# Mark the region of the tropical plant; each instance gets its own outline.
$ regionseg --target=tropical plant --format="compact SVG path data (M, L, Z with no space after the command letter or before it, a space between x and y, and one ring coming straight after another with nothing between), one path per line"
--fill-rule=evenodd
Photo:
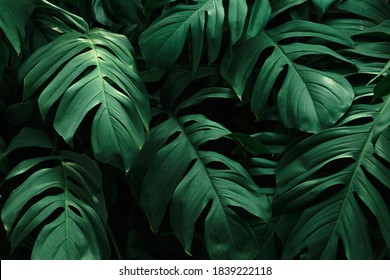
M336 259L390 259L390 75L390 5L388 0L55 0L0 0L0 111L2 116L0 133L1 217L3 225L0 242L2 259Z

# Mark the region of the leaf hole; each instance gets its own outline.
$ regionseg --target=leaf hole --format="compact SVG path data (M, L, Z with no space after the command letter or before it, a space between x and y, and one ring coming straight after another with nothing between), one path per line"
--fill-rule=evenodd
M17 226L16 225L18 222L33 205L37 203L44 198L47 197L58 195L63 193L62 189L58 187L52 187L48 189L39 194L35 195L29 200L27 202L22 208L17 217L13 226Z
M371 123L373 122L373 119L374 118L366 116L368 117L363 117L355 119L352 120L343 124L345 126L359 126Z
M347 260L347 257L345 251L345 247L342 239L339 238L337 248L336 259L339 260Z
M76 186L81 188L81 186L80 182L79 182L74 178L71 176L67 176L67 180L74 184ZM75 187L73 185L70 189L69 187L69 191L74 195L79 198L80 198L79 196L75 195L75 194L72 189L73 188Z
M268 58L273 54L275 47L271 46L266 48L261 52L261 53L258 58L258 59L256 63L256 67L262 68Z
M169 77L170 79L168 84L168 82L163 85L161 95L161 101L164 105L164 101L169 98L166 96L172 95L172 87L176 92L173 94L177 95L173 103L173 108L175 108L184 101L188 100L191 97L199 91L203 89L204 85L209 85L212 78L210 73L206 73L204 74L200 74L194 78L187 84L181 88L176 88L179 86L175 84L179 82L173 79L176 77L173 75ZM179 111L177 116L181 116L187 114L189 112L196 112L200 110L198 109L204 110L205 106L212 106L208 103L213 99L208 99L208 102L204 102L196 103L186 108ZM217 101L222 102L222 99Z
M212 169L221 170L225 169L229 169L227 165L220 161L210 161L212 162L208 162L205 166L207 167L205 168Z
M230 152L233 151L236 147L236 143L230 139L226 138L223 137L215 140L211 140L207 141L200 146L199 149L204 150L217 152L235 160L237 160L241 159L241 155L234 155Z
M334 185L329 187L324 190L313 199L306 205L305 204L303 209L307 209L311 207L314 207L323 201L336 194L346 187L344 184L336 184Z
M283 85L285 79L288 73L289 69L288 65L284 65L283 68L278 75L274 83L274 85L272 91L272 92L277 93L278 93ZM268 104L275 104L276 102L276 100L275 95L270 94L268 101ZM272 101L273 99L273 103Z
M187 167L184 173L184 176L183 177L187 175L185 174L189 174L188 173L194 166L198 160L199 159L196 158L192 159L190 163Z
M127 93L126 95L125 90L120 87L120 85L115 82L111 79L109 77L105 76L103 79L112 87L117 91L121 93L125 96L128 101L132 101L129 97L128 99ZM129 84L132 84L129 79Z
M166 146L168 145L175 140L180 136L182 132L180 131L176 131L171 135L169 136L164 145Z
M353 193L355 199L359 205L363 212L367 220L369 233L372 246L373 250L373 259L382 259L385 257L382 255L387 253L381 249L386 247L386 243L382 232L379 225L378 221L376 217L368 207L360 198L356 192ZM373 177L363 166L362 168L363 172L369 176ZM383 199L385 202L390 200ZM374 185L376 187L378 186Z
M99 58L100 59L104 61L105 61L99 54L99 48L102 49L103 49L108 52L114 57L116 58L118 57L114 51L110 48L107 46L112 43L109 41L106 42L109 44L105 45L101 43L98 43L94 44L96 47Z
M10 153L7 157L10 167L14 167L18 164L26 159L26 155L28 155L28 158L37 158L47 156L50 151L48 148L34 147L22 147L15 150ZM15 183L15 180L19 182L24 181L33 173L40 170L44 168L49 168L54 167L58 165L58 160L47 160L39 163L25 172L13 178Z
M373 105L374 104L379 104L383 102L384 101L380 99L374 100L372 95L367 95L365 96L359 96L354 98L353 104L361 104L365 106L367 106L367 104Z
M376 188L379 186L384 187L386 187L377 177L371 174L370 171L367 170L365 166L360 166L360 168L362 171L364 175L372 185ZM366 186L369 187L371 186Z
M191 248L191 251L194 255L197 251L199 252L206 249L204 242L204 236L205 226L206 220L212 206L213 201L209 200L197 219L195 223L194 241ZM206 252L203 253L207 254Z
M378 154L376 152L375 154L374 152L373 157L377 160L384 166L388 169L390 170L390 162L385 159Z
M257 186L261 186L262 189L269 188L273 189L276 188L276 179L274 174L264 174L258 175L260 174L255 174L255 175L248 170L248 172Z
M60 189L58 188L52 188L50 189L45 191L39 195L34 197L27 202L22 209L18 216L15 220L13 227L14 228L29 208L37 202L42 199L59 193L62 193ZM43 228L45 226L51 223L62 213L64 209L61 207L57 208L53 211L53 212L49 214L49 216L33 229L25 239L23 242L27 240L36 240L40 232Z
M353 193L354 200L355 199L364 215L367 219L367 221L370 225L371 226L378 227L379 225L375 216L366 204L359 196L355 190Z
M325 177L336 174L337 173L345 169L349 166L355 163L355 159L348 157L344 158L342 158L334 160L328 163L323 166L316 172L314 176L317 178L320 177Z
M387 186L383 183L375 176L370 173L364 166L361 166L361 170L362 170L364 174L371 183L376 190L377 190L384 201L390 201L390 190L388 186ZM388 205L388 207L386 207L390 210ZM375 158L375 153L374 156Z
M307 256L308 252L308 248L306 247L304 247L299 253L292 258L294 260L304 260L309 258Z
M82 215L80 211L75 207L72 205L68 205L68 208L77 215L77 216L82 217Z
M157 126L163 123L169 119L169 117L167 113L163 112L163 113L158 114L152 117L152 119L150 121L150 127L152 128Z
M186 121L183 125L183 126L185 129L192 125L196 123L196 121L192 120L188 120L190 121Z

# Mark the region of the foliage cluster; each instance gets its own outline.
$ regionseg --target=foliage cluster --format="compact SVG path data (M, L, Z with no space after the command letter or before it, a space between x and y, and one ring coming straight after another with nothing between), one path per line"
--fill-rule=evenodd
M390 90L390 3L386 0L19 0L0 0L0 125L1 217L4 228L1 232L1 258L68 259L389 259L390 253L390 100L387 94Z

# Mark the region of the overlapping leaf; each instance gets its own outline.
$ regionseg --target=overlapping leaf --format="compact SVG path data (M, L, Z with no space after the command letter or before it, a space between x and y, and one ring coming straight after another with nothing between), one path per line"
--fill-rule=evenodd
M390 20L386 20L379 24L363 28L359 31L352 34L356 45L354 49L347 49L346 51L356 55L357 54L361 55L366 58L369 57L371 62L376 60L385 64L390 58L390 56L387 50L390 48ZM384 72L382 70L380 74L381 76ZM375 40L371 38L379 38Z
M271 18L275 17L281 13L291 8L307 2L307 0L268 0L270 3L272 9L272 13Z
M379 23L390 18L390 6L386 0L349 0L341 2L338 6L338 8L358 15L367 18L371 19Z
M378 76L380 76L386 73L386 76L375 86L374 91L374 98L377 99L387 95L390 94L390 76L388 72L390 71L388 71L390 68L390 61L389 61Z
M31 0L10 1L8 0L0 0L0 30L2 30L17 53L21 53L21 46L24 39L25 33L25 27L28 20L34 8L33 1Z
M94 154L97 160L109 163L124 170L128 171L145 140L146 130L148 129L149 111L148 98L142 82L137 73L136 66L131 51L131 46L126 37L100 29L93 29L86 34L75 32L66 33L38 50L24 63L20 70L20 79L24 81L24 98L28 100L41 86L45 86L39 97L39 105L42 116L45 118L51 108L59 101L58 108L55 115L54 126L58 133L70 144L79 125L90 111L97 107L94 117L91 130L91 141Z
M313 4L316 10L316 15L317 13L318 18L321 18L323 15L328 9L336 0L313 0Z
M255 216L267 220L269 216L268 208L270 204L264 194L259 193L258 189L244 168L238 163L217 152L202 150L202 144L231 134L226 128L202 115L184 115L179 117L168 113L167 119L159 124L150 131L150 136L143 149L132 172L133 176L139 176L141 184L140 203L145 212L154 231L158 230L168 208L170 216L171 225L176 236L183 245L186 252L190 253L195 229L195 225L201 214L205 211L206 217L204 223L204 237L207 250L210 258L249 259L255 257L257 253L256 238L251 228L244 218L240 216L236 208L240 208ZM180 105L176 110L181 110L198 103L207 98L225 98L231 95L224 89L213 89L195 95ZM161 116L167 113L159 111L157 115Z
M343 61L348 61L337 53L324 45L304 42L280 43L287 39L309 37L324 43L331 41L343 45L352 47L353 43L350 38L334 29L321 24L298 20L288 22L272 29L264 31L258 36L243 41L234 46L232 50L227 52L222 63L221 70L222 75L230 82L237 94L241 98L249 78L254 72L257 62L261 55L267 56L256 79L251 96L251 108L259 119L267 107L269 98L278 80L281 84L277 94L279 114L284 125L290 128L297 128L304 131L317 132L332 125L343 115L350 105L354 94L351 86L345 78L337 74L313 69L294 62L299 58L309 55L319 55L332 56Z
M381 237L390 249L390 214L388 204L381 195L380 188L390 188L390 172L389 168L390 158L389 150L390 142L390 117L389 113L390 105L390 99L386 98L383 103L373 104L360 104L362 99L372 96L372 87L356 88L358 95L357 102L352 107L337 127L325 130L305 140L291 148L283 157L279 164L277 171L277 189L274 201L274 210L278 213L286 213L306 207L290 235L283 253L284 258L333 259L337 257L338 248L343 245L347 259L374 259L373 245L367 210L376 219ZM313 206L309 206L313 201L317 201ZM327 170L334 170L328 173L323 173ZM326 194L325 198L321 199L319 197Z
M182 51L188 35L190 33L192 53L192 64L195 73L197 70L202 53L205 37L207 41L208 60L210 64L218 57L220 50L223 31L223 26L225 18L225 9L222 0L197 0L195 5L177 5L167 10L141 34L139 43L143 54L148 64L152 67L166 69L176 62ZM230 0L228 10L228 20L232 43L236 42L241 36L243 32L248 8L246 1L234 0Z
M101 23L110 26L114 23L121 24L126 24L135 23L139 22L142 17L142 5L140 0L93 0L91 4L96 20Z
M159 8L172 2L179 1L177 0L146 0L144 5L146 10L151 10Z
M106 233L107 214L102 190L100 171L97 164L86 156L72 152L63 152L59 155L35 158L22 161L8 173L6 181L21 175L29 177L15 189L8 198L2 210L1 215L5 228L9 233L12 251L29 235L38 230L38 236L35 242L32 254L32 259L100 259L109 257L109 246ZM42 132L27 128L14 138L9 147L2 156L22 147L32 147L51 148L50 141ZM37 170L36 166L44 166Z
M57 6L45 0L35 0L35 9L32 18L33 24L29 22L29 28L39 28L39 29L47 39L53 40L64 33L76 31L87 33L89 28L87 23L84 19L79 16Z
M271 6L268 0L256 0L252 8L251 13L249 19L248 26L246 32L246 38L251 38L256 36L260 34L261 33L268 22L270 18L271 14Z

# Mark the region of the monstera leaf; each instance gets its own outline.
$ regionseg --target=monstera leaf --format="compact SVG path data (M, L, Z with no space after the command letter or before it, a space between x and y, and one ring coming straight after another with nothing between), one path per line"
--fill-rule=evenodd
M317 13L318 18L321 18L323 15L327 10L336 0L313 0L313 4L316 10L316 15Z
M208 53L208 60L211 64L218 56L220 51L225 17L225 8L222 0L196 0L194 5L177 5L172 7L167 10L158 18L141 34L139 43L143 54L148 64L153 67L165 69L169 68L178 58L181 54L189 33L192 52L192 62L194 73L197 70L200 60L204 43L204 38L208 39L206 46ZM231 37L231 43L235 43L243 34L248 7L246 1L236 0L229 0L227 21L229 26ZM260 28L264 18L258 17L258 12L251 18L250 27L251 33ZM268 1L258 0L255 5L255 12L264 7L269 7Z
M348 0L341 2L338 6L339 9L343 10L359 15L363 17L372 19L378 23L379 23L390 18L390 7L386 0Z
M296 62L297 59L310 55L330 56L346 62L342 56L324 45L305 42L298 43L299 38L308 37L324 42L332 42L352 47L353 43L350 38L330 27L312 22L298 20L288 22L272 29L266 30L259 35L250 39L243 40L234 46L231 51L227 51L221 66L221 73L233 87L237 94L241 99L250 77L256 71L255 67L261 55L265 60L257 76L251 95L251 109L259 119L268 105L268 100L271 94L275 89L277 83L281 84L277 94L278 109L282 121L285 126L291 128L297 128L304 131L317 132L334 124L345 112L349 108L354 94L351 86L345 78L337 74L313 69ZM290 40L296 38L296 42L288 43L281 43L285 40Z
M307 0L268 0L271 6L272 12L271 16L272 18L275 17L281 13L294 7L302 4L307 2Z
M0 30L2 30L17 53L21 53L21 46L24 39L25 33L25 28L28 20L34 8L33 1L31 0L10 1L8 0L0 0Z
M202 145L213 140L217 140L231 133L220 124L210 120L203 115L191 114L179 115L179 112L208 98L225 98L232 95L225 89L217 88L198 93L179 105L176 109L177 114L165 112L158 108L155 118L163 117L166 119L151 129L150 136L143 149L132 171L133 176L139 177L140 191L140 205L144 210L154 231L158 230L168 208L172 228L177 238L183 245L186 252L190 254L196 224L202 213L206 214L204 225L204 237L208 255L214 259L226 258L233 259L247 259L255 257L258 251L256 238L250 226L242 216L242 210L265 220L269 218L269 203L267 197L261 193L246 171L240 164L217 152L202 149Z
M67 143L72 145L74 134L86 115L95 108L91 132L91 144L96 159L128 171L145 140L149 117L149 111L148 98L142 80L139 78L131 51L131 46L125 36L111 33L102 29L97 28L91 30L85 34L77 32L68 32L42 47L29 57L20 69L20 80L24 80L24 99L29 99L38 88L43 88L38 100L41 114L45 118L52 107L59 101L59 105L55 113L54 127Z
M28 236L34 232L38 233L32 253L32 259L100 259L109 257L110 251L106 234L107 220L108 216L102 191L100 171L96 162L81 154L65 151L57 155L29 159L22 161L8 173L6 180L10 180L19 176L27 177L10 195L2 209L1 218L10 237L12 251ZM18 149L29 147L48 148L54 148L47 136L43 133L26 127L13 140L8 148L1 156L2 157ZM42 167L37 170L38 166Z
M118 24L128 24L135 23L139 22L142 17L142 5L140 0L93 0L91 6L96 19L99 22L110 26L114 22Z
M324 130L317 134L312 136L292 147L282 158L277 169L277 188L274 200L274 207L275 213L286 213L305 208L294 228L290 234L283 251L283 258L334 259L340 246L345 249L345 254L348 259L370 259L374 258L372 235L372 225L369 225L369 219L374 219L379 227L380 237L390 249L390 214L388 204L381 194L381 188L387 188L390 184L390 154L388 148L390 144L390 117L389 113L390 105L390 98L385 98L382 102L375 104L365 103L363 98L372 97L373 86L356 88L357 95L356 102L336 127Z
M377 99L387 95L390 93L390 75L388 74L375 86L374 91L374 98ZM384 69L386 72L390 67L390 60Z
M84 33L88 32L88 25L84 19L79 16L57 6L45 0L35 0L35 9L32 18L33 23L28 24L29 29L39 28L40 32L41 32L49 39L54 39L63 34L68 32L77 31L84 32ZM37 37L37 34L34 34L34 37Z

